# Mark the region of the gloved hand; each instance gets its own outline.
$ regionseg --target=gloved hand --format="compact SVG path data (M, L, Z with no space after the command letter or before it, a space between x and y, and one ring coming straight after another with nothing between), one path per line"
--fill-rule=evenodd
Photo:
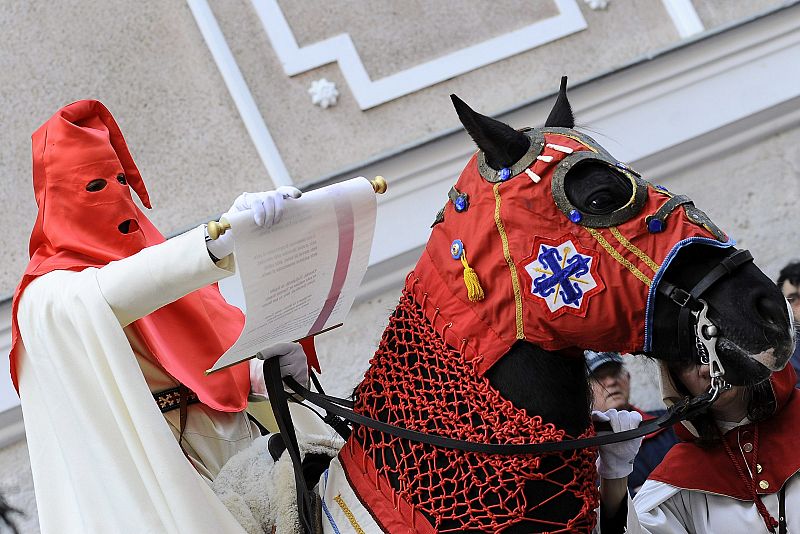
M279 358L281 377L291 376L302 385L307 385L309 379L307 358L300 343L280 343L259 352L256 358L249 360L250 364L251 394L267 396L263 367L264 360L275 357Z
M603 479L617 479L627 477L633 470L633 464L642 442L643 436L636 439L599 446L599 456L596 463L598 472ZM635 411L617 410L612 408L604 412L592 411L592 421L609 422L614 433L633 429L638 427L642 420L641 414Z
M282 186L273 191L254 193L243 193L237 197L230 209L222 215L224 217L230 214L247 210L251 210L255 224L266 229L277 223L281 220L286 199L295 199L301 196L301 191L291 186ZM215 257L221 259L232 253L234 246L234 237L232 232L228 231L215 240L207 240L207 249Z

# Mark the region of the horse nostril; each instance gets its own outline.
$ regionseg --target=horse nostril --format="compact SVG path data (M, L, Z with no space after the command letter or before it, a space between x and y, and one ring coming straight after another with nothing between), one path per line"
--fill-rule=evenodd
M757 314L765 324L776 328L780 328L785 319L786 307L783 303L771 298L762 296L756 298L754 303Z

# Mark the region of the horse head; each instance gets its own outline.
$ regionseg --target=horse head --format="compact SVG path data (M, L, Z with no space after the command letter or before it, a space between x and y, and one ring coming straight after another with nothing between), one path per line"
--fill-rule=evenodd
M616 159L587 135L575 130L564 78L554 107L543 128L516 129L474 111L456 96L452 97L459 118L479 148L449 192L447 202L434 219L431 235L419 262L407 278L403 294L362 383L355 389L355 410L392 424L423 432L486 443L535 443L592 435L583 349L647 353L665 360L715 358L730 383L755 383L786 364L793 347L791 315L779 289L751 263L746 251L736 251L733 241L686 197L649 184L634 169ZM356 492L390 532L400 528L444 532L589 532L594 525L597 496L593 449L553 455L506 457L461 452L393 437L358 426L339 457Z
M522 312L517 317L517 337L556 351L573 347L644 353L663 360L698 359L707 357L694 341L698 312L705 303L708 318L717 328L717 352L729 384L754 384L767 378L772 371L782 369L792 354L794 341L792 315L779 289L742 253L736 258L746 260L722 269L712 281L705 277L737 251L732 240L686 197L646 182L635 170L612 156L588 136L575 130L564 78L555 104L543 128L517 130L473 111L455 95L451 97L462 123L480 149L474 165L480 177L466 169L455 188L467 195L474 190L472 181L495 184L497 210L512 221L505 223L509 267L514 261L522 297ZM469 250L473 235L463 237L463 248L470 251L475 272L480 275L480 242ZM443 217L441 233L455 234L475 222L454 222L455 231L447 227L449 217ZM681 318L681 298L708 280L701 294L693 295ZM467 218L455 205L449 219Z

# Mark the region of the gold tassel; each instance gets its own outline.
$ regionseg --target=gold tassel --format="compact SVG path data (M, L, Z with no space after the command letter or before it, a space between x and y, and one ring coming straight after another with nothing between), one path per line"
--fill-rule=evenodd
M471 302L476 302L484 299L485 295L475 270L469 266L466 257L466 251L463 250L460 258L464 269L463 275L468 294L468 297Z

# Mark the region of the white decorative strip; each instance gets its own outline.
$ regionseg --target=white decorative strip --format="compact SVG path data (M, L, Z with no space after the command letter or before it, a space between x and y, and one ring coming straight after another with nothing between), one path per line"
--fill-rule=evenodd
M568 154L571 154L574 150L570 148L565 146L554 144L549 143L545 145L547 146L545 147Z
M525 170L525 172L531 179L534 183L538 183L541 181L541 177L535 173L529 168Z
M536 157L537 160L547 163L549 163L553 161L553 156L545 156L541 155Z
M259 155L275 186L292 185L292 180L281 156L229 47L212 11L209 6L207 0L187 0L192 13L230 93Z
M371 80L348 33L343 33L303 47L299 46L277 0L251 0L273 47L287 75L293 76L333 62L337 62L360 108L365 110L490 64L529 50L584 29L587 25L575 0L553 0L559 10L559 14L508 33L456 51L377 80Z
M680 36L686 38L702 32L705 28L694 7L691 0L662 0L663 4L676 27Z

